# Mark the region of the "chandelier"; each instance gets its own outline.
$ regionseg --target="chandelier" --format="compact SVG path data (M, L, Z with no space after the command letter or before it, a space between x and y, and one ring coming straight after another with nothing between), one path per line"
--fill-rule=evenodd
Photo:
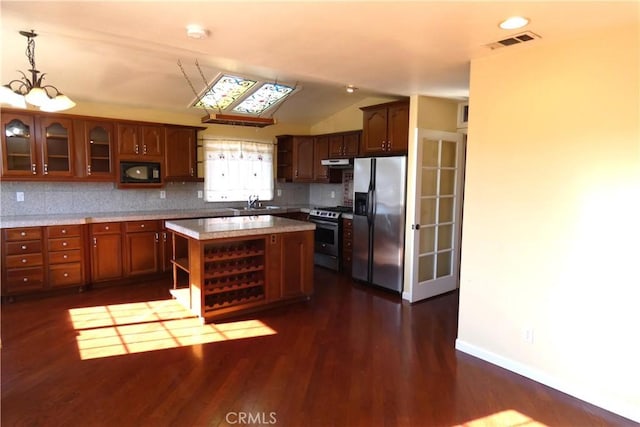
M26 55L29 61L31 67L28 71L30 74L30 79L24 72L17 70L23 77L20 79L12 80L7 84L0 87L0 102L5 103L20 108L26 108L28 103L39 108L43 111L52 112L65 110L74 107L75 103L55 87L51 85L41 85L45 75L36 69L34 56L35 46L34 38L38 35L32 30L30 31L19 31L21 35L27 38L27 44Z

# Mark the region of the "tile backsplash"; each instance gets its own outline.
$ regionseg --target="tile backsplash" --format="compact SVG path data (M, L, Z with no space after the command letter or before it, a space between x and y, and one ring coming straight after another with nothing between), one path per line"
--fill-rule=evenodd
M192 210L222 207L232 207L243 206L245 202L215 203L208 203L198 197L198 191L203 189L203 183L168 183L164 188L158 189L123 190L116 188L113 183L3 181L0 185L0 216L56 214L173 210ZM305 184L276 182L275 195L271 203L275 205L307 205L330 206L347 204L345 184ZM17 192L24 193L24 201L17 202ZM165 191L166 198L160 199L160 191Z

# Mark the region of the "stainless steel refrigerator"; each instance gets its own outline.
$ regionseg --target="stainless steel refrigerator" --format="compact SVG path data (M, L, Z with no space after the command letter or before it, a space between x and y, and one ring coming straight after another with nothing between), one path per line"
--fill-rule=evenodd
M354 164L354 196L352 276L356 279L399 292L403 290L404 234L406 197L406 156L392 157L356 158Z

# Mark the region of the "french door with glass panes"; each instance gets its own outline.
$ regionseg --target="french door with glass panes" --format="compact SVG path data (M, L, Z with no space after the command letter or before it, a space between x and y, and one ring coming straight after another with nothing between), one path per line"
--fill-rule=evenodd
M407 233L407 262L412 263L408 278L409 288L403 297L412 302L431 297L456 289L459 283L459 272L461 221L465 147L462 134L418 129L417 142L414 188L410 189L415 195L415 210L407 215L413 215Z

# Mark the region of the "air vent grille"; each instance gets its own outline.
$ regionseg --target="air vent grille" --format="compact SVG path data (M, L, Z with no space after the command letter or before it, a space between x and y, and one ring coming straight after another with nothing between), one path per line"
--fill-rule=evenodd
M494 49L500 48L513 45L519 44L533 40L540 39L540 36L530 31L518 34L512 36L487 45L489 48Z

